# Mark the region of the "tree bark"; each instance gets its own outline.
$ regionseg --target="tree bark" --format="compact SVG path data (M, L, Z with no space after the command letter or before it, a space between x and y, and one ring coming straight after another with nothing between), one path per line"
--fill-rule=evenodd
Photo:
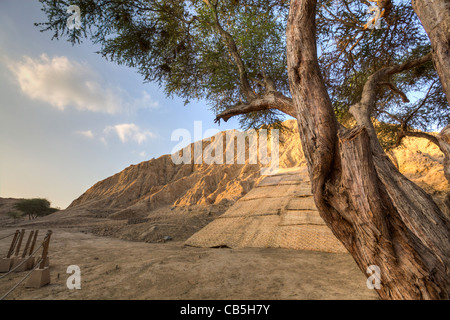
M430 53L423 57L397 65L385 67L377 71L369 77L364 86L360 102L350 107L350 112L355 118L358 124L365 126L371 139L370 140L373 150L379 153L384 153L377 137L376 131L372 123L371 117L376 106L376 90L377 86L383 84L383 80L393 75L416 67L432 59L432 54Z
M449 123L437 136L438 144L445 157L444 160L444 172L445 176L449 183L450 185L450 125Z
M250 103L241 103L229 108L217 115L216 114L215 122L220 122L220 120L228 121L231 117L244 114L251 112L267 110L272 109L276 109L281 111L284 113L296 118L296 112L293 103L292 99L287 97L280 93L276 91L272 91L265 94L263 97L252 100Z
M384 299L450 299L450 221L443 214L428 194L401 175L380 147L377 138L373 136L373 126L366 121L371 112L365 96L358 105L353 108L359 116L358 126L350 130L339 126L321 75L317 58L315 19L317 0L291 0L287 32L287 52L290 87L298 117L299 132L311 179L315 202L322 217L336 236L345 246L364 273L370 265L377 265L381 271L381 288L376 292Z
M440 78L448 103L450 104L450 2L447 0L412 0L412 5L430 39L433 50L433 61Z
M437 135L437 139L439 143L439 146L444 155L445 156L443 166L444 164L444 173L450 187L450 124L449 124ZM450 192L448 192L446 198L444 202L450 213Z

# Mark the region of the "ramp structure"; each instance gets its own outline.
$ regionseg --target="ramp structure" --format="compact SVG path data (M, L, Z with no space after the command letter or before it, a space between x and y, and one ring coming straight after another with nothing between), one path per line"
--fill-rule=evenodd
M346 249L332 233L320 216L315 205L311 191L311 186L306 167L301 168L281 169L277 174L265 177L248 193L238 201L223 214L191 237L184 243L189 246L200 247L228 247L233 248L254 247L288 248L293 249L308 250L337 253L347 253Z

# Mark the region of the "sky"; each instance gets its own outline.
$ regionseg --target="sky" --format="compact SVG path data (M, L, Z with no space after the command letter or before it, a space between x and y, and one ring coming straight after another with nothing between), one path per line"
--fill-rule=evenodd
M180 98L167 98L157 83L143 83L143 79L135 70L112 63L95 53L100 48L87 41L75 46L65 40L51 40L51 33L41 33L34 23L47 21L40 9L40 3L36 0L0 0L0 197L27 198L46 198L56 207L65 208L95 183L121 171L131 165L170 153L180 141L171 141L172 132L181 128L194 133L194 121L202 121L203 132L209 129L227 130L239 128L238 121L231 119L220 126L214 123L214 115L205 101L193 102L186 106Z

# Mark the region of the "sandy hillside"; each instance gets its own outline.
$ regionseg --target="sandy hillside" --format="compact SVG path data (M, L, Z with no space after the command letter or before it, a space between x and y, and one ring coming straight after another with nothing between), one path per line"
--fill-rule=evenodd
M223 207L228 207L251 190L260 177L261 164L250 164L248 160L248 143L246 149L246 165L235 164L231 165L201 164L174 165L171 156L167 155L129 167L122 171L94 185L71 204L68 209L74 209L81 210L87 207L92 211L97 210L99 214L115 219L121 219L128 218L155 210L164 206L185 207L196 205ZM421 138L408 137L403 140L402 145L392 150L390 154L393 161L404 175L432 194L441 196L450 190L443 171L443 164L444 156L437 146L425 139ZM284 122L286 129L280 133L279 168L287 168L306 166L306 161L302 152L296 121L289 120ZM226 140L226 131L214 137L214 141L223 140L223 153L232 148ZM194 158L194 143L189 147L192 151L192 163L202 163ZM211 141L206 138L203 142L203 151L210 146ZM235 145L235 160L237 152Z
M166 155L128 167L121 172L97 183L70 204L67 212L78 211L95 211L95 215L118 220L140 216L165 206L178 207L185 207L197 205L221 207L225 209L253 188L260 177L261 163L253 164L248 162L248 143L245 147L246 160L245 164L207 164L198 157L194 157L194 143L188 147L191 151L191 164L174 165L171 155ZM284 168L304 165L305 161L298 143L296 121L286 121L285 125L287 130L281 133L280 160L280 167ZM221 140L222 144L221 152L225 155L225 150L234 150L234 158L237 163L237 146L226 140L226 134L234 131L222 132L211 139L202 140L202 149L204 155L208 147Z
M14 209L14 205L22 199L6 198L0 198L0 224L5 223L7 223L12 219L7 216L8 212L12 211L16 211Z
M239 199L248 193L262 177L260 174L261 164L248 164L240 165L194 164L174 165L170 155L164 155L159 158L133 165L114 175L97 183L75 200L67 209L32 222L45 226L91 226L91 230L97 234L131 240L154 242L160 241L168 234L176 241L182 241L223 213ZM425 139L408 137L404 139L403 145L393 150L390 155L400 171L435 197L436 201L441 201L449 191L448 183L443 174L443 155L437 147ZM280 134L279 168L297 167L306 165L300 146L296 121L290 120L283 123L287 129ZM215 137L215 141L223 139L223 151L230 147L225 138L225 131ZM207 139L203 141L203 151L211 144L211 140ZM189 146L193 151L194 143Z

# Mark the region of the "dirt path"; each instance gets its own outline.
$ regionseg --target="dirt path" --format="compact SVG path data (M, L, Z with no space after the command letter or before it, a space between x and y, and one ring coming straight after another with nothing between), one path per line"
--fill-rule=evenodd
M28 289L21 285L6 299L203 299L377 299L376 293L366 287L365 278L348 254L333 254L283 249L202 249L183 246L183 242L171 242L159 244L127 241L100 237L74 230L53 229L54 233L50 244L51 284L40 289ZM81 290L67 290L66 281L69 276L66 272L68 265L78 265L81 269ZM26 274L15 273L0 280L0 295L4 294ZM3 256L7 250L10 240L0 242L0 254ZM14 231L14 229L2 229L0 233L0 238ZM42 239L44 231L40 231Z

